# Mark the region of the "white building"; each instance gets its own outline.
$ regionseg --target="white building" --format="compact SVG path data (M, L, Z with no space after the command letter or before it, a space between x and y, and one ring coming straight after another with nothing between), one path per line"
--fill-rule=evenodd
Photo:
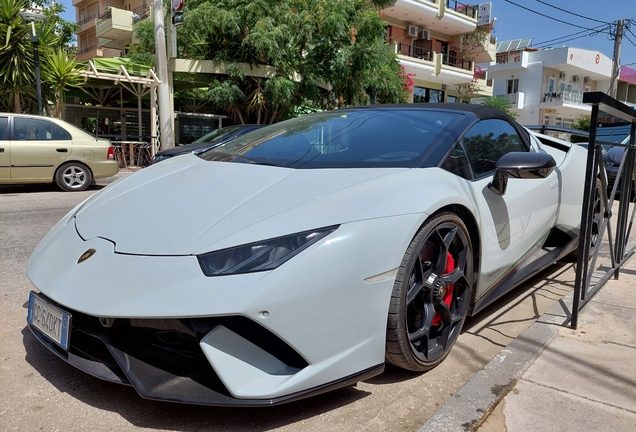
M567 47L538 50L526 47L531 40L525 40L501 42L497 44L496 63L487 66L488 76L494 80L493 92L494 96L505 96L511 101L513 110L518 113L518 121L522 124L534 125L541 124L569 127L581 117L590 117L591 107L582 103L583 91L600 91L607 92L611 76L612 60L598 51Z

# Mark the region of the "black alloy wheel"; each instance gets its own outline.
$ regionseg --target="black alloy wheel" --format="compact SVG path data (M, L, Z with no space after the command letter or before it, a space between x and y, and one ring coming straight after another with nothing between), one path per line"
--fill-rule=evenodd
M387 328L386 360L395 365L411 371L426 371L440 364L448 354L457 339L466 317L470 301L473 281L473 252L467 228L461 219L453 213L443 213L436 215L423 226L409 245L397 274L390 303Z

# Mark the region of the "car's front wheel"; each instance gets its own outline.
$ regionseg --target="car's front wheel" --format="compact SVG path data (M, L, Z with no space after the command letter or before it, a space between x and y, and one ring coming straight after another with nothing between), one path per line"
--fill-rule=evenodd
M91 184L92 178L92 173L85 165L73 162L69 162L62 165L57 171L55 177L56 184L62 189L66 191L83 191Z
M410 371L425 371L440 364L448 354L455 342L466 318L471 297L472 283L473 252L466 226L458 216L452 213L442 213L435 216L423 226L409 245L397 274L390 303L387 328L386 361Z

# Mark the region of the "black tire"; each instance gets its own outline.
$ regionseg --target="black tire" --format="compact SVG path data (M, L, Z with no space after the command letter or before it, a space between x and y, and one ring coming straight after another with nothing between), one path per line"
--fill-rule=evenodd
M387 361L399 367L412 371L425 371L433 368L443 361L456 341L465 320L471 298L473 280L473 252L467 228L461 219L454 213L441 213L434 216L423 226L409 245L397 274L389 308L385 357Z
M55 181L58 186L65 191L82 191L88 188L92 181L92 173L88 167L80 163L74 162L67 162L59 167L55 175Z
M601 190L602 190L602 183L600 179L596 179L593 207L593 214L592 218L590 246L588 256L589 261L592 257L602 241L600 234L600 230L604 217L604 211L605 207L603 202ZM574 259L578 259L578 247L570 254Z

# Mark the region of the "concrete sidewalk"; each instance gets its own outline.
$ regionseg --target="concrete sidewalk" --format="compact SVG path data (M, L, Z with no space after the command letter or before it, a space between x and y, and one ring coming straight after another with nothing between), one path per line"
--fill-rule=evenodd
M636 259L633 255L621 270L619 280L610 279L580 313L577 331L569 328L569 318L572 305L572 292L560 301L510 344L462 388L421 427L419 431L531 432L536 431L636 431Z

